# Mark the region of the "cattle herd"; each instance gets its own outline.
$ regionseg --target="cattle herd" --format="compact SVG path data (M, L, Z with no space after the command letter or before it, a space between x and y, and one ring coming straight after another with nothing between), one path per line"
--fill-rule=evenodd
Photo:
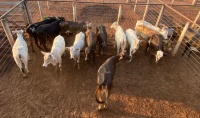
M81 51L85 51L85 61L92 62L95 64L96 47L98 47L98 54L100 55L101 53L106 54L108 49L107 34L105 26L101 24L96 27L96 33L92 32L92 23L80 22L67 21L62 17L47 17L47 18L39 22L28 25L25 30L34 41L38 48L44 51L40 51L44 56L44 61L43 66L46 67L51 63L54 66L59 67L59 71L62 72L62 57L68 50L70 54L70 59L75 60L74 67L80 68L80 57ZM176 35L173 27L173 33L169 34L169 28L164 27L161 29L157 27L153 26L149 23L145 21L138 21L136 25L135 31L131 29L128 29L124 32L123 28L117 23L119 22L115 22L109 27L115 30L115 42L114 47L117 46L117 55L111 57L106 60L100 67L97 73L97 87L95 93L95 97L98 104L98 110L100 110L107 107L108 100L112 86L112 80L113 80L116 68L116 63L123 59L127 59L129 63L132 59L132 55L138 50L141 40L140 37L142 37L148 41L145 51L151 54L150 61L154 55L156 59L156 63L163 57L164 53L164 40L167 40L167 37L174 35ZM29 60L27 43L25 41L23 37L23 29L18 29L11 32L17 34L17 38L14 45L12 49L14 59L20 70L23 74L23 77L27 77L28 72L28 58ZM75 34L75 39L73 45L67 48L65 45L67 43L64 37L71 34ZM47 46L47 42L53 43L50 53ZM31 46L34 53L33 44L33 40L31 40ZM105 95L106 100L102 100L102 95ZM194 46L189 42L186 44L189 46ZM186 47L182 56L186 52L187 48Z

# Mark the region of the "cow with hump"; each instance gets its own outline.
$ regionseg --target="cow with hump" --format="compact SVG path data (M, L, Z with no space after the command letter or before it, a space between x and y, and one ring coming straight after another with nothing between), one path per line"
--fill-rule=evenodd
M14 34L17 34L17 38L12 48L13 57L17 65L20 69L20 70L23 74L23 77L27 77L26 73L29 73L28 68L28 49L27 44L24 39L23 36L23 30L19 29L16 30L11 32ZM24 64L24 68L23 66Z
M133 54L138 50L139 46L139 45L142 40L139 40L137 36L135 31L131 29L127 29L126 31L126 35L128 42L128 43L130 47L130 53L129 51L130 60L128 61L129 63L132 59L132 54Z
M47 67L50 63L54 66L56 66L56 71L57 69L57 64L59 64L60 72L62 71L62 60L61 56L65 53L65 42L64 38L60 35L59 35L56 37L55 38L53 42L53 45L50 52L45 52L41 51L41 52L44 56L44 60L43 67Z
M101 50L103 50L103 54L106 54L107 52L107 46L108 48L107 39L107 34L105 26L102 25L102 24L97 27L96 28L97 42L99 49L98 53L99 53L100 56Z
M119 54L121 48L122 53L123 52L124 52L126 47L126 43L127 41L126 36L122 28L118 23L117 21L115 22L109 27L115 29L116 30L115 35L115 42L117 46L117 54Z
M60 31L60 27L59 24L60 22L65 20L64 17L58 17L58 19L56 21L49 24L42 25L38 27L36 31L37 37L38 38L40 42L43 46L46 51L48 51L47 46L46 48L46 43L47 41L52 42L52 41L55 37L59 35Z
M73 46L69 47L65 47L67 48L65 49L70 51L70 59L74 59L75 61L74 67L75 67L77 63L78 65L78 69L80 69L80 64L79 66L80 60L80 51L84 48L85 44L85 34L83 32L79 32L81 33L76 34L74 44L73 42Z
M95 34L96 33L92 32L92 27L91 23L87 25L87 31L85 32L86 36L86 44L85 53L86 55L85 60L89 62L90 60L91 59L92 59L94 66L95 64L95 57L96 43L96 39Z
M146 47L145 52L149 52L151 55L150 62L152 59L154 55L156 58L156 63L158 63L158 61L162 58L164 54L163 49L164 51L163 47L164 49L163 45L163 41L162 43L163 36L159 34L155 34L151 36L147 39L149 40Z
M99 109L100 111L103 104L104 108L107 108L107 105L110 94L111 94L112 82L114 78L116 68L116 64L122 59L124 58L126 59L128 55L127 54L126 52L121 52L121 53L115 56L113 56L109 58L102 64L98 70L97 75L97 87L95 93L95 97L98 104L98 111ZM104 102L102 99L105 94L105 96L106 100Z
M88 24L85 22L81 22L67 21L62 21L62 23L61 21L59 25L60 27L62 35L63 34L67 32L68 32L76 34L80 32L86 32L87 28L86 25Z
M37 28L42 25L51 23L57 20L57 18L55 17L48 17L46 18L42 21L38 22L28 25L25 31L29 34L29 37L34 38L35 42L35 43L40 50L42 48L39 46L37 37L36 32ZM33 53L34 51L33 46L33 42L31 39L31 45Z

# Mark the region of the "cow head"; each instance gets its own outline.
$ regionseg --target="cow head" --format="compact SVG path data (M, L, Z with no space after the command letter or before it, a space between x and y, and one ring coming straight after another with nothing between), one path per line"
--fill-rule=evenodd
M14 31L12 31L13 34L17 34L17 36L22 36L23 34L23 30L22 29L18 29Z
M92 23L89 23L86 25L88 29L92 29Z
M70 59L75 59L75 55L80 55L80 49L81 48L77 49L73 46L69 47L65 47L67 48L65 49L70 51Z
M159 51L161 50L157 51L156 56L155 54L156 58L156 62L157 64L160 59L161 58L162 58L164 53L162 52L164 51Z
M51 53L41 51L41 52L44 56L44 60L43 67L47 67L51 62L55 67L56 65L55 60L56 62L56 60L53 54Z
M113 23L110 27L111 28L116 29L118 25L118 22L117 21Z
M126 50L122 52L118 55L120 56L119 60L124 59L128 59L129 57L127 51Z

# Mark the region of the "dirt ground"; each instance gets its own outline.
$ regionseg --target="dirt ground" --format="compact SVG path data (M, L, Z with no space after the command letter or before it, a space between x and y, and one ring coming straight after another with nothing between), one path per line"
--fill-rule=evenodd
M12 60L13 65L11 69L0 78L0 114L1 118L36 118L40 117L51 118L82 118L130 118L166 117L183 118L200 118L200 80L198 76L183 63L182 59L190 60L186 56L180 58L180 53L182 53L182 47L179 51L176 57L172 57L169 53L160 60L159 64L155 64L155 57L151 63L149 63L150 54L144 54L144 44L141 44L139 49L133 56L133 60L129 63L124 60L120 61L117 65L116 73L114 79L112 92L109 101L107 110L97 111L97 105L94 94L96 87L96 74L99 67L103 64L106 59L116 54L116 50L112 46L108 48L109 54L107 55L96 56L96 66L88 65L84 60L85 54L81 54L80 70L73 68L73 60L70 60L69 51L63 59L63 70L62 74L56 73L54 68L51 64L46 68L42 68L43 60L43 56L38 48L34 47L36 49L36 53L31 52L31 49L29 45L29 52L31 59L28 66L31 73L28 78L23 78L17 67ZM113 5L111 9L105 6L106 12L98 11L98 7L95 7L98 12L89 12L92 7L84 8L84 5L79 7L78 13L78 19L90 21L93 23L94 27L103 22L107 29L109 36L109 42L113 43L114 31L108 28L117 17L118 5ZM123 13L121 24L124 29L133 28L135 23L142 16L137 16L131 17L133 14L129 7L125 7L126 12ZM68 46L72 45L75 36L66 37L67 45ZM71 11L67 17L71 17ZM92 15L96 13L100 13L97 15ZM60 12L60 10L58 14L64 14ZM81 10L86 12L79 12ZM53 13L56 14L55 10Z

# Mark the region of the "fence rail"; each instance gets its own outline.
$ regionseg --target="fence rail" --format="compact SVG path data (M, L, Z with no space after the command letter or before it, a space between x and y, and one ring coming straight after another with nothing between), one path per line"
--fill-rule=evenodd
M108 3L98 1L96 2L76 0L77 1L71 0L72 1L62 0L57 1L55 0L41 1L35 2L37 1L27 0L25 1L21 1L16 3L14 7L1 16L0 19L5 19L5 21L8 25L10 30L14 30L18 28L24 28L26 24L39 21L43 18L49 16L64 16L67 20L80 21L80 20L92 22L94 27L101 23L102 23L108 28L110 24L117 20L120 21L120 25L125 29L132 28L133 30L137 21L143 19L148 22L152 24L161 28L162 26L159 24L164 24L169 27L179 28L179 30L176 29L175 32L178 36L170 37L174 39L173 48L173 54L177 56L185 64L190 64L190 67L198 73L200 70L200 58L199 53L192 51L190 59L185 56L182 57L181 55L185 47L187 47L188 38L192 35L195 40L199 40L198 34L200 33L194 28L200 28L198 20L199 20L199 16L195 15L193 19L189 18L181 13L180 12L181 10L177 7L184 8L188 8L192 5L184 5L180 6L174 5L175 6L170 6L158 0L157 3L149 1L147 4L146 1L130 1L126 3L128 1L118 3L116 2L106 2ZM13 40L9 37L12 36L15 40L16 36L10 34L10 36L8 35L9 31L4 31L3 27L6 23L2 23L0 29L0 57L2 57L0 60L0 70L1 68L0 76L1 76L10 69L14 66L13 59L11 53L11 46L8 41ZM112 32L108 31L109 37L112 37ZM188 21L188 27L184 28L184 26ZM186 30L182 33L183 29ZM200 45L195 45L198 47Z

